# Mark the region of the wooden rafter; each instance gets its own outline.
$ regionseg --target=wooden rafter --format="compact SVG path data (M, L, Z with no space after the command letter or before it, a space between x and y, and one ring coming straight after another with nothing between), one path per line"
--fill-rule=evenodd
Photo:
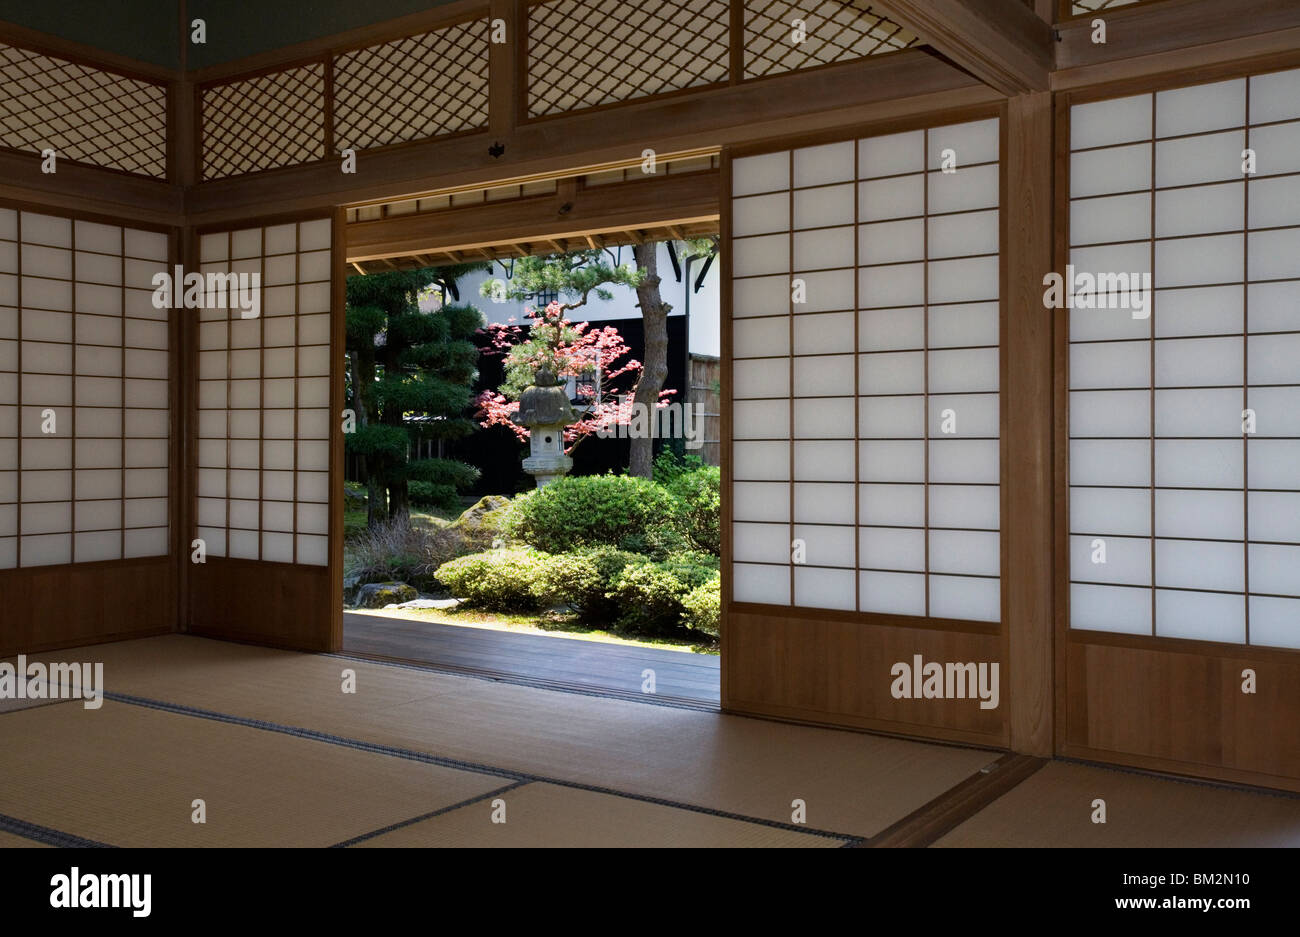
M1020 0L886 0L875 4L894 21L918 35L935 49L1001 93L1009 96L1048 88L1055 46L1049 25Z
M500 256L502 246L509 246L519 257L539 250L565 252L577 246L600 248L612 240L630 244L646 238L642 231L661 231L663 237L693 236L699 223L716 232L719 213L720 171L708 170L685 174L677 174L580 189L573 197L571 209L562 215L556 214L557 197L516 199L351 223L346 228L349 260L407 256L438 251L475 251L492 246Z

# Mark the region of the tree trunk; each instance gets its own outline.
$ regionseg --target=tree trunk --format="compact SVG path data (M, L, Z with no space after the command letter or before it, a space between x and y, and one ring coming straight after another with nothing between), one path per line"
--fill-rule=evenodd
M663 302L660 293L660 279L657 273L657 243L634 244L633 252L637 268L646 274L637 289L638 301L642 314L645 346L642 370L633 393L634 404L645 407L651 417L650 426L658 425L655 408L667 377L668 344L667 319L671 306ZM653 433L648 433L642 438L632 438L631 444L629 475L651 479L653 468Z
M389 493L389 521L401 520L404 524L409 525L410 519L409 488L407 479L403 476L391 482L388 489Z

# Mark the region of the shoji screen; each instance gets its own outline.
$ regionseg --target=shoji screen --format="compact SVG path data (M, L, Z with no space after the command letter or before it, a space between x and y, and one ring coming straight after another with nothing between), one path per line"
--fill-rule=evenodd
M991 119L739 158L732 160L732 600L743 602L946 619L1000 621L999 124Z
M1150 273L1155 292L1146 317L1132 309L1074 309L1069 313L1071 626L1080 629L1300 648L1300 279L1300 70L1074 105L1071 109L1070 260L1080 273Z
M205 541L209 556L311 566L328 566L330 391L331 220L321 219L200 235L201 271L261 275L261 316L246 318L239 308L213 308L202 311L198 343L197 536Z
M169 552L169 309L153 306L153 275L168 268L169 240L167 234L0 207L0 570L166 556Z

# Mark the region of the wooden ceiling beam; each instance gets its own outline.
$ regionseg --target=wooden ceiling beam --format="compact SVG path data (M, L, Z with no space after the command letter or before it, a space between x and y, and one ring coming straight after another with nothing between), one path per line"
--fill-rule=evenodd
M345 231L349 259L360 260L451 250L463 250L505 244L515 245L521 255L531 253L524 245L543 243L562 253L567 242L586 243L586 238L632 229L678 227L685 231L698 222L716 226L720 210L720 174L717 169L693 173L650 178L581 190L575 195L571 210L558 217L553 199L492 203L348 224Z
M334 160L202 183L188 193L193 222L202 225L350 203L408 198L464 185L508 184L550 173L574 172L639 157L647 146L663 154L812 133L840 126L912 116L996 101L1000 96L969 75L923 50L907 50L823 68L793 73L764 81L722 86L524 124L504 136L478 132L359 154L359 173L343 174ZM498 159L489 155L488 147L498 141L506 147Z
M42 157L36 154L0 150L0 198L30 201L35 193L50 206L85 212L119 216L126 219L158 224L181 226L185 224L183 191L179 186L160 181L63 160L58 160L56 173L44 173L41 169Z
M1139 4L1061 23L1057 28L1061 36L1056 52L1057 69L1051 76L1052 91L1062 91L1103 82L1147 77L1173 71L1202 69L1224 63L1291 52L1300 47L1300 3L1271 0L1163 0L1159 3ZM1106 19L1106 43L1092 43L1092 19Z
M873 6L992 88L1007 96L1048 89L1054 62L1054 44L1051 27L1021 0L873 0Z

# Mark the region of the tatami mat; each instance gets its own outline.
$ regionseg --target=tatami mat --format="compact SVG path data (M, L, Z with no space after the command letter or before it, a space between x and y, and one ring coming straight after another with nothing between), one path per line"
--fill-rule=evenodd
M79 705L41 707L0 717L0 751L4 752L4 780L0 787L0 813L91 840L121 846L327 846L502 787L505 782L497 778L255 729L107 701L100 710L85 710ZM193 800L206 801L207 824L192 823Z
M7 848L27 848L32 847L43 848L44 844L22 837L2 831L0 831L0 849Z
M300 726L312 716L331 722L356 713L388 708L455 689L428 681L423 672L337 658L175 635L161 637L110 643L27 656L45 661L102 662L105 690L182 703L191 707L220 710L229 700L240 699L242 716ZM356 693L344 693L344 670L356 671Z
M988 752L579 695L324 656L296 654L184 636L167 636L64 652L56 659L103 659L107 691L162 700L515 771L547 779L570 781L789 824L794 799L805 801L808 827L861 836L873 835L971 775L996 758ZM340 671L346 667L356 670L358 691L355 696L340 693Z
M56 699L52 700L48 699L0 699L0 715L12 712L16 712L48 705L71 702L70 700ZM76 705L81 706L82 704L79 700Z
M767 847L794 848L843 846L844 841L600 793L542 783L531 783L491 798L359 843L360 847L497 847L520 848L557 847L565 848L605 846L667 848L722 847ZM503 802L505 823L493 822L493 816L502 817L499 801Z
M942 847L1300 847L1300 798L1241 791L1072 763L1052 762L935 843ZM1097 798L1105 802L1106 823L1092 823Z

